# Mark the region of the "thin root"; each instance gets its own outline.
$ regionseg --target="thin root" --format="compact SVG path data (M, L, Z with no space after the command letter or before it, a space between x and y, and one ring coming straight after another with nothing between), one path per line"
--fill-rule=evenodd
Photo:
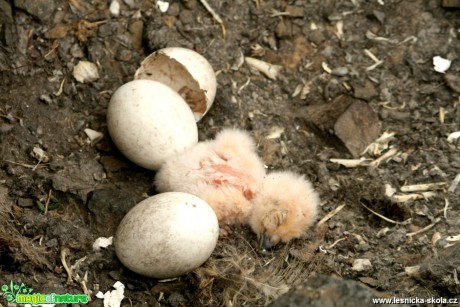
M331 249L337 244L340 242L348 239L348 237L345 237L341 238L337 240L330 245L325 247L327 251L328 250Z
M227 32L223 21L220 17L208 3L206 0L200 0L201 3L217 22L220 24L224 40L226 37Z
M87 287L88 277L88 271L85 271L84 277L81 279L79 275L77 274L76 280L79 282L83 290L83 293L87 294L88 298L88 301L91 302L91 297L90 292Z
M44 167L47 165L45 164L41 164L39 163L34 165L21 163L13 161L7 160L2 160L5 162L12 164L17 165L35 170L39 167Z
M433 223L417 231L411 233L407 233L406 235L407 237L411 237L424 232L430 229L436 225L441 219L442 218L437 218Z
M390 158L398 153L398 149L396 148L392 148L389 150L384 154L380 157L372 161L369 165L372 167L378 167L382 161L383 161Z
M48 211L50 201L51 199L52 191L50 188L48 195L47 200L46 198L45 208L44 215L46 215Z
M316 227L318 228L319 227L335 215L344 208L346 204L342 204L331 211L317 223Z
M66 77L65 75L62 81L61 80L60 86L57 92L53 93L54 96L58 97L62 94L65 81L66 81Z
M445 198L445 206L443 211L445 220L447 220L447 211L449 204L449 202L447 198Z
M68 284L72 283L73 279L72 273L68 266L66 262L66 257L67 249L65 248L61 248L60 259L64 268L66 271L68 276L67 277L67 284Z

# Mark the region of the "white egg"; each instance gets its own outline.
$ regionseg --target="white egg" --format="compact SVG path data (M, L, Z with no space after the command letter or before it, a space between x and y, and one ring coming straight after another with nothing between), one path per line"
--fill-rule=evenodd
M151 54L141 63L141 67L136 71L134 79L148 79L157 81L166 84L180 94L186 101L194 113L197 122L199 121L211 107L215 98L217 85L215 72L209 62L200 54L190 49L175 47L161 49Z
M135 80L122 85L113 95L110 101L107 112L107 119L108 129L113 141L119 150L131 161L145 168L155 170L159 169L166 159L187 149L198 142L198 129L192 112L181 96L170 88L161 83L150 80Z
M123 219L117 229L114 242L116 254L121 262L129 269L144 276L160 279L176 277L186 273L202 265L211 255L217 243L219 232L218 220L213 210L206 202L191 194L179 192L168 192L159 194L144 200L131 209Z

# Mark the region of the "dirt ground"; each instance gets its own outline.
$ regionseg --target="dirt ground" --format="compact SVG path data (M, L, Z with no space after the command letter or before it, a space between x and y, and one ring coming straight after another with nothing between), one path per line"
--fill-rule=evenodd
M390 297L459 298L460 248L454 246L460 239L460 188L456 188L460 172L460 143L453 133L460 130L460 77L459 52L460 10L442 7L440 0L295 0L223 1L209 0L209 4L222 19L226 32L198 0L171 1L167 12L161 12L153 0L119 0L119 16L109 10L110 1L44 0L0 0L0 134L1 150L0 189L0 285L23 282L39 293L91 293L91 306L102 306L103 300L94 297L98 291L109 291L117 280L126 285L122 306L264 306L317 275L331 275L357 281ZM106 110L112 93L124 83L130 81L143 58L155 50L172 46L191 48L207 58L217 73L217 95L211 110L198 124L200 140L211 138L224 127L234 126L250 131L269 170L290 170L304 174L311 180L322 199L318 221L330 213L329 219L311 229L304 237L270 251L260 250L256 235L246 226L233 225L231 235L219 240L217 248L204 266L175 280L161 281L142 277L124 268L115 256L113 246L95 252L91 246L98 237L112 237L125 213L139 201L156 193L153 184L154 173L134 165L119 153L107 133ZM84 84L73 78L72 69L81 59L98 64L99 79ZM243 59L249 56L283 67L275 81L248 66ZM432 69L435 55L453 61L446 75ZM386 131L395 135L362 155L362 150ZM89 128L105 134L99 143L91 145L84 130ZM361 159L360 166L347 167L332 159ZM412 191L405 190L412 184L435 184ZM339 124L347 115L354 129ZM10 306L1 298L0 305Z

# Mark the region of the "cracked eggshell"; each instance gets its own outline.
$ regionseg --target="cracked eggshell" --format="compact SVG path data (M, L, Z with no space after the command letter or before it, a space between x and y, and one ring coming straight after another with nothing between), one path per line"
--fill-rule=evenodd
M115 251L120 261L129 269L144 276L160 279L177 277L190 271L202 265L211 255L217 243L219 232L218 220L213 210L205 201L191 194L179 192L169 192L158 194L144 200L131 209L122 220L117 230L114 241Z
M215 72L209 62L200 54L190 49L175 47L171 47L158 50L143 60L140 67L135 74L134 79L148 79L160 82L170 87L180 94L186 101L194 113L197 122L205 115L212 105L215 97L217 85Z
M170 88L161 83L150 80L134 80L123 85L114 93L110 101L107 112L107 122L110 135L117 148L130 160L142 167L157 171L166 159L189 148L198 142L198 129L192 112L181 96Z

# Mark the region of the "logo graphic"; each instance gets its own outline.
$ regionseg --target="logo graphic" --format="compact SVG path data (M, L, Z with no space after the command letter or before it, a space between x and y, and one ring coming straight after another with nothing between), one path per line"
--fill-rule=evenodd
M1 286L1 290L7 302L21 304L74 304L78 303L87 304L88 302L88 294L59 294L53 293L49 294L33 293L33 289L28 287L25 283L17 284L13 283L11 280L8 286L7 284Z
M33 289L31 288L27 288L25 283L21 283L21 285L15 285L12 280L11 282L10 280L10 285L3 285L1 288L3 295L8 302L15 302L17 294L23 294L27 295L31 293L32 293Z

